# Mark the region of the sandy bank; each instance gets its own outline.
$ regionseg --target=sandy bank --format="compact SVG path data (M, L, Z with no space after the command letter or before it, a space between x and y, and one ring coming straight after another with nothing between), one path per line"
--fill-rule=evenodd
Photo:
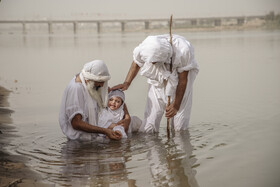
M14 131L14 127L12 125L12 120L11 115L13 112L9 107L8 98L10 91L0 86L0 148L1 146L0 153L0 187L13 186L25 187L40 186L53 186L55 185L45 184L41 181L42 179L40 175L33 171L28 168L25 164L28 160L28 158L22 156L16 155L12 155L7 152L9 151L4 149L9 143L11 139L16 137L12 132Z

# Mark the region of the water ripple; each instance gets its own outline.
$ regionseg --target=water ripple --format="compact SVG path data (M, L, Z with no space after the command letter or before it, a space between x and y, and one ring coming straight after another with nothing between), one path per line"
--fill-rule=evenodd
M133 183L133 177L134 173L140 173L148 180L143 182L146 186L154 185L158 186L170 184L174 186L179 186L187 181L192 186L198 186L194 177L196 172L194 171L196 160L195 155L191 154L193 149L190 143L190 139L188 131L180 133L174 134L169 140L164 131L157 135L143 134L139 133L132 136L127 139L120 142L116 141L90 142L69 141L65 138L62 138L56 134L40 135L37 134L36 138L32 135L25 137L24 142L32 142L30 146L25 145L17 147L16 153L27 156L30 160L29 165L43 176L47 181L55 183L59 186L65 186L72 185L76 186L89 185L99 185L114 184ZM179 182L174 183L175 179Z

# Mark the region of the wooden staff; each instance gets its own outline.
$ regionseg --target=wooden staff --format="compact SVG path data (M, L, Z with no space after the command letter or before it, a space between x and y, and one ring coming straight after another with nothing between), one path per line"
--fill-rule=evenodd
M169 29L170 41L169 41L172 48L172 36L171 32L172 22L172 14L170 17L169 25ZM170 136L170 120L171 119L167 118L167 135L169 139ZM172 56L171 54L170 61L170 71L172 74ZM168 96L168 107L170 104L170 97L172 96Z

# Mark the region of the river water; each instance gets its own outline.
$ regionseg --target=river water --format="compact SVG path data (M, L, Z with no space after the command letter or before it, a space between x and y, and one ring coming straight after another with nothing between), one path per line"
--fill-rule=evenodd
M8 99L8 109L13 110L10 125L14 127L13 135L2 149L12 154L27 156L28 160L27 165L42 176L44 181L59 186L170 186L233 187L240 186L248 187L279 186L280 131L280 31L255 31L186 32L175 33L186 37L194 46L196 58L200 66L200 71L195 82L192 113L189 130L173 134L168 140L165 130L166 122L164 118L158 135L136 134L121 142L92 142L84 143L73 141L68 141L61 131L58 122L59 108L63 91L70 79L81 70L84 63L100 58L106 62L112 77L108 85L113 86L123 81L131 63L133 50L147 35L159 33L114 33L74 35L70 34L63 35L15 34L0 34L0 85L12 91ZM126 93L126 100L130 114L143 118L147 86L145 78L138 76Z

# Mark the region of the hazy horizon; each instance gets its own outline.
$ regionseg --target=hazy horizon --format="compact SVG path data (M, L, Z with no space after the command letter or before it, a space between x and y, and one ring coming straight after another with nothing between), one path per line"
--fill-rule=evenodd
M241 0L230 1L216 0L209 1L205 0L198 0L194 1L188 0L175 0L171 1L163 0L156 0L152 1L144 0L140 1L126 0L107 0L103 1L95 0L82 0L78 1L70 0L61 0L57 1L53 0L2 0L0 3L0 20L44 20L67 19L129 19L152 18L168 18L172 13L175 18L206 17L216 17L239 16L266 15L273 10L276 14L280 13L280 0L249 0L245 1Z

